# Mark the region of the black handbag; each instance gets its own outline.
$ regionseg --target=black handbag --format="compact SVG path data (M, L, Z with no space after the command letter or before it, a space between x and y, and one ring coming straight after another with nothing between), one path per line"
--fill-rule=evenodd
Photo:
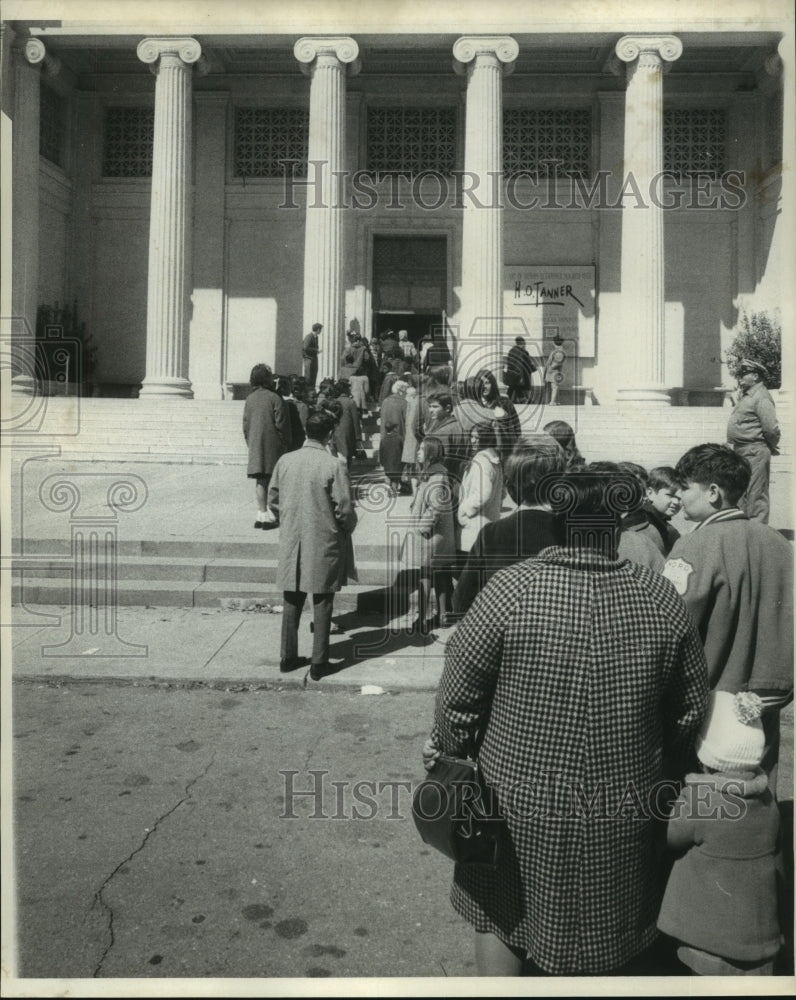
M423 841L459 864L494 867L499 863L507 830L504 818L500 815L496 795L486 784L475 761L440 755L428 776L415 789L412 800L413 819Z

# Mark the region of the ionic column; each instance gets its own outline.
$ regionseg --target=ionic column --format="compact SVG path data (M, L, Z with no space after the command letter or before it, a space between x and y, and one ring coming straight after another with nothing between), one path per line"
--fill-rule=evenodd
M765 251L765 268L759 278L753 298L753 308L770 312L779 311L782 322L781 361L781 389L778 395L783 401L791 395L796 381L796 357L793 350L796 317L788 291L796 265L796 249L793 238L796 225L796 180L794 174L796 151L796 69L794 65L791 38L786 35L781 40L776 51L767 56L764 66L766 92L781 88L783 121L782 126L782 152L776 180L758 194L757 212L761 212L761 202L767 202L766 211L775 217L769 246ZM758 256L763 256L763 248L759 246L755 250Z
M621 37L616 47L617 58L628 64L625 101L624 154L624 202L622 216L621 272L622 326L620 332L622 365L620 379L628 387L618 389L618 398L667 404L671 401L665 387L664 210L649 197L650 181L663 169L663 74L669 64L682 54L682 42L675 36L640 36ZM641 205L635 192L641 192Z
M36 390L32 359L32 340L35 336L38 303L39 255L39 171L40 91L41 69L47 57L44 44L38 39L31 38L24 41L14 53L14 75L12 139L13 143L12 176L13 193L8 205L12 213L12 315L18 320L12 345L12 392L31 396ZM13 39L13 33L4 25L5 40ZM25 348L22 340L31 339Z
M201 91L196 93L195 151L196 155L194 204L193 217L194 221L193 288L191 317L189 325L189 374L195 398L220 400L224 397L222 381L224 346L224 263L226 242L225 215L226 126L230 93Z
M796 148L796 69L792 39L786 34L780 41L778 48L782 70L783 102L783 141L781 202L782 208L781 221L778 227L780 238L784 244L783 251L782 273L792 277L796 266L796 252L793 237L796 225L796 182L794 175ZM794 313L792 303L783 318L782 339L782 386L789 399L792 395L796 381L796 358L793 347L794 327ZM787 294L783 286L782 295L784 304Z
M154 137L148 272L146 373L139 395L193 397L188 375L186 316L189 288L187 272L193 218L189 209L190 171L192 147L192 66L201 57L201 47L194 38L146 38L138 45L137 54L142 61L151 65L156 76Z
M319 377L332 377L336 375L343 346L343 299L342 248L343 214L341 210L345 161L345 113L346 77L359 72L358 45L354 39L347 37L303 37L294 45L294 54L302 69L310 78L310 103L307 200L305 224L304 288L302 337L308 333L314 323L319 322L324 328L319 359Z
M500 352L503 304L503 223L502 190L503 153L502 142L502 81L504 74L511 72L519 51L518 43L511 36L466 36L458 39L453 46L455 72L467 76L464 168L466 188L472 187L474 198L465 195L462 236L462 285L456 377L461 381L485 363L494 368L493 354Z

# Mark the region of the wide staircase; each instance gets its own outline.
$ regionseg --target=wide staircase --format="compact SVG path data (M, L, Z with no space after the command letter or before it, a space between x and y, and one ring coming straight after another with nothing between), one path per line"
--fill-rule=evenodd
M252 505L245 476L246 452L241 429L242 401L76 399L51 397L31 400L15 424L12 445L13 601L24 605L98 603L110 584L117 604L196 607L253 607L281 603L281 594L276 591L277 539L274 533L257 532L231 539L224 518L200 537L173 537L150 517L125 522L100 565L90 568L97 551L82 552L83 534L62 519L38 517L35 484L28 483L24 496L15 496L14 475L30 455L52 456L40 464L43 478L48 468L69 469L77 476L91 468L113 469L120 475L134 463L139 473L146 462L145 479L168 495L169 479L192 473L212 506L227 481L244 485L246 509ZM581 405L521 410L523 432L532 434L552 419L564 419L575 428L579 447L586 459L625 459L646 465L671 464L693 443L724 440L728 411L719 407L675 407L656 410ZM389 561L384 522L394 515L406 519L408 499L393 504L391 513L379 513L379 487L384 478L378 463L378 419L372 416L363 423L363 442L368 458L354 463L352 476L363 522L355 537L359 586L345 588L335 602L340 610L379 606L377 591L390 586L398 571ZM791 457L785 451L772 465L772 525L792 530ZM23 507L26 511L25 529L21 528Z

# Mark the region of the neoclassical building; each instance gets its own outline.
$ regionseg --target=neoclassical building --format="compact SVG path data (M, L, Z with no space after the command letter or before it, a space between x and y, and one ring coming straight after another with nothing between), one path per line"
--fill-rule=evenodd
M730 382L722 360L743 309L775 309L792 282L793 171L781 170L793 150L794 94L792 21L784 5L715 22L701 17L699 3L666 24L664 3L646 18L586 22L571 11L554 24L536 24L532 13L477 32L469 22L389 27L315 24L309 15L234 22L234 9L151 31L142 2L140 26L72 20L34 21L19 20L25 5L8 3L2 27L2 106L4 232L13 252L4 254L2 315L33 332L39 307L75 302L96 350L94 381L103 395L228 399L260 360L285 373L301 370L301 339L315 321L323 324L321 375L336 370L346 330L406 329L414 340L431 331L447 339L461 372L499 358L519 333L543 357L557 333L569 353L568 385L590 387L602 401L701 402ZM13 374L21 390L27 374L23 360Z

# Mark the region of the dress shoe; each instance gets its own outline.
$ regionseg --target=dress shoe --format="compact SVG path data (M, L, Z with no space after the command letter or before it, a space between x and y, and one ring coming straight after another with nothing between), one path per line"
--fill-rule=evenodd
M284 659L280 660L280 673L286 673L291 672L307 665L311 662L308 657L297 657L289 660Z
M312 663L309 672L309 677L314 681L319 681L324 677L336 673L343 665L343 660L339 661L327 661L320 664Z

